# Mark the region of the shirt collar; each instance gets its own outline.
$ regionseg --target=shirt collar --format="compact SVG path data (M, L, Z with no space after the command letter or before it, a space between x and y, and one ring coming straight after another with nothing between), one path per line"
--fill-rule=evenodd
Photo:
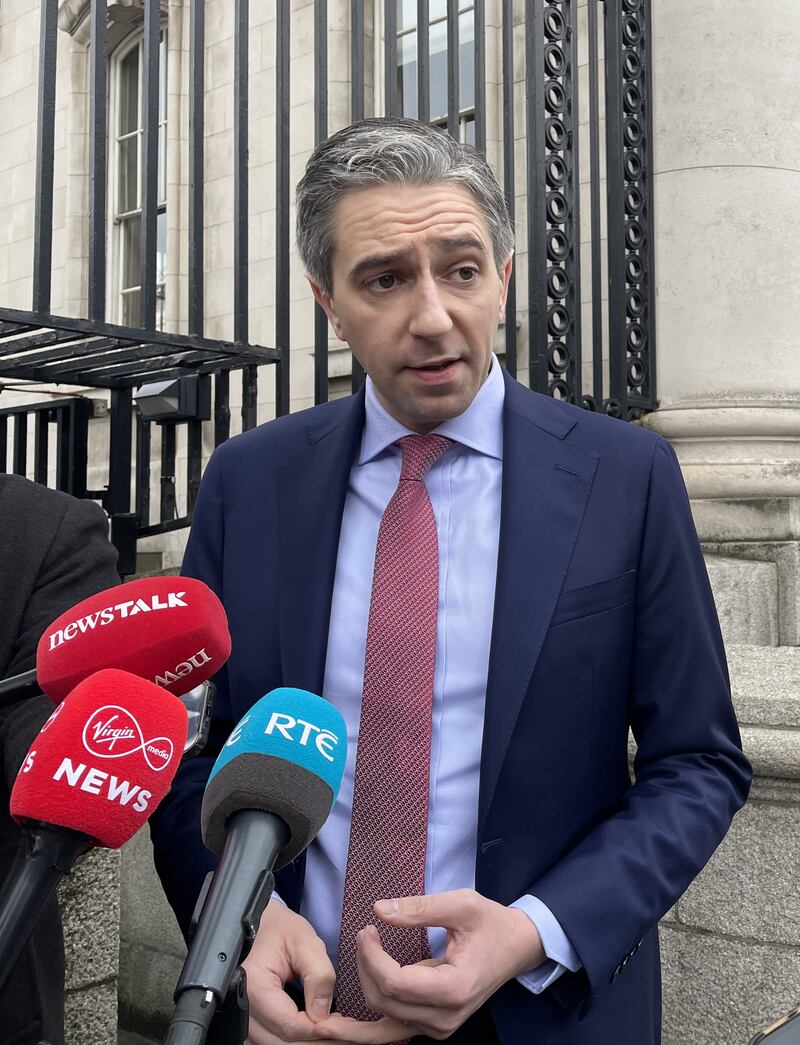
M492 363L489 374L470 405L461 415L445 421L434 429L434 433L447 437L478 452L502 461L503 454L502 425L502 415L505 392L505 385L496 355L492 354ZM365 398L365 424L358 464L363 465L374 458L403 436L416 434L402 424L389 413L379 401L372 381L369 375L366 379Z

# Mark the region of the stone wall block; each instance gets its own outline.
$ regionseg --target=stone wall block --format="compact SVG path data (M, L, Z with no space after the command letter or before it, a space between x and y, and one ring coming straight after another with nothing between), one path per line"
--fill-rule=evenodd
M662 925L660 931L664 988L664 1016L662 1045L745 1045L758 1030L785 1012L795 1007L800 996L800 952L793 948L754 944L750 941L723 938Z
M65 999L65 1045L117 1045L117 995L116 982L99 985L91 988L67 993Z
M767 942L800 945L800 906L796 901L797 870L800 865L800 806L755 803L748 805L738 813L728 834L706 867L690 886L677 905L678 919L682 924L707 931Z
M706 561L710 581L725 642L775 647L778 643L778 616L777 569L774 563L757 561L750 562L728 557L709 556Z
M59 889L59 901L63 914L64 938L67 957L66 988L74 990L104 981L116 976L118 968L118 940L120 913L119 893L120 875L120 857L118 851L99 848L90 852L62 882Z

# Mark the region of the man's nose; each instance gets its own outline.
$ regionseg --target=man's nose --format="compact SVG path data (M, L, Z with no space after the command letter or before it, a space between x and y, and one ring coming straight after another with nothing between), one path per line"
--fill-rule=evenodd
M409 331L416 336L430 338L440 336L452 329L453 324L442 298L440 291L434 279L427 277L419 280L416 287L416 291L410 302L412 313L410 318Z

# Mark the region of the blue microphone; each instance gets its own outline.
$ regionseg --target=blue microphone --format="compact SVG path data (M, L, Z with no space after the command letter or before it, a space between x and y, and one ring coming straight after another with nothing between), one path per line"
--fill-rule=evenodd
M216 871L207 878L195 912L196 929L175 993L176 1009L163 1045L203 1045L217 1007L224 1002L233 984L244 1007L243 973L234 985L234 978L254 939L264 909L274 888L273 872L298 856L319 832L333 805L341 782L347 755L346 725L340 712L329 702L304 690L280 687L257 701L233 730L211 771L204 795L200 820L205 846L221 855Z

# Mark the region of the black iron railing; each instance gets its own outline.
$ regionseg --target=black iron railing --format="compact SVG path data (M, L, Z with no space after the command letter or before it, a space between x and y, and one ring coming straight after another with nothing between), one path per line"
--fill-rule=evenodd
M627 419L655 407L650 0L592 0L580 10L576 0L525 0L522 48L514 46L514 0L499 0L501 26L489 36L484 0L472 2L473 43L471 55L460 54L459 0L447 0L446 132L460 135L462 64L472 62L475 146L495 162L511 213L527 243L527 276L522 287L512 272L503 338L506 367L536 390ZM242 371L242 428L257 423L258 367L274 364L276 414L290 408L290 64L292 33L290 4L275 4L275 347L250 344L248 283L250 174L248 170L249 0L234 0L230 10L233 29L233 278L230 286L233 341L204 337L204 186L205 2L189 0L187 332L180 334L156 330L160 0L143 0L142 203L139 326L112 324L107 319L107 6L104 0L91 3L87 319L52 315L51 296L58 0L42 0L32 309L28 311L0 308L0 378L109 389L108 488L88 493L102 498L128 567L137 538L188 524L203 465L203 419L159 420L157 432L135 407L134 390L147 380L190 375L213 385L214 444L230 434L230 371ZM431 113L430 3L416 0L416 109L410 113L399 89L397 0L350 0L350 120L381 111L444 123L441 113ZM314 136L317 143L329 134L328 0L314 0ZM328 325L323 310L314 305L314 401L328 398ZM382 24L382 91L368 92L366 40ZM502 112L487 110L486 46L497 46ZM20 424L12 468L23 470L22 426L16 408L0 410L1 429ZM579 150L582 124L589 130L582 180ZM85 435L82 421L75 420L63 443ZM600 138L604 103L606 162L601 164ZM160 471L157 511L150 480ZM351 382L357 388L364 376L354 361ZM56 405L46 404L41 417L58 417ZM515 104L524 126L515 126Z

